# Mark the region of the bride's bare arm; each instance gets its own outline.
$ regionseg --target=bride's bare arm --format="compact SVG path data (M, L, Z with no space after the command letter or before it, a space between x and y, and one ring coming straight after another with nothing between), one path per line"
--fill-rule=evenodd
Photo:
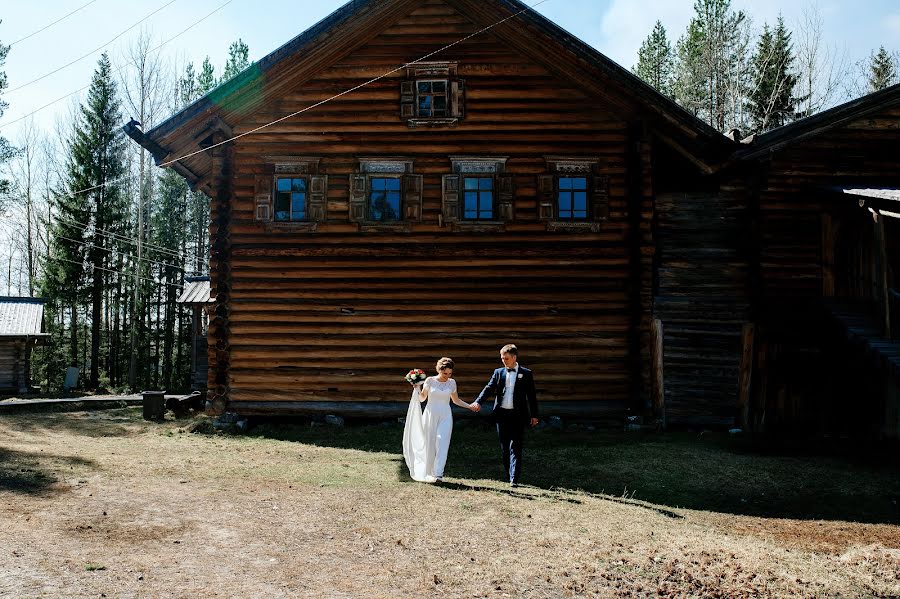
M426 401L428 394L427 386L425 386L423 381L415 386L419 393L419 399L420 403Z
M460 407L468 409L473 411L473 405L460 400L456 391L452 391L450 395L453 403Z

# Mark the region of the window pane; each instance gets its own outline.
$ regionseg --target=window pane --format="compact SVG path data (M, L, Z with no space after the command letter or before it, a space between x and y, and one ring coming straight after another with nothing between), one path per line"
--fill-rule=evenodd
M277 178L277 192L286 192L291 190L291 178Z
M569 210L564 210L560 209L559 214L559 218L562 219L571 219L572 217L572 212Z
M386 180L381 178L371 178L371 188L373 191L378 190L384 190L386 185Z
M432 96L421 96L419 99L419 116L430 116L432 107Z
M579 219L586 219L587 217L587 212L585 211L575 211L574 214L574 218Z
M278 192L275 197L275 221L290 221L290 197L288 193ZM288 186L290 182L288 178Z
M574 192L574 206L576 210L586 211L587 207L587 194L584 192Z
M306 192L306 180L301 178L292 180L292 185L291 189L295 192Z
M479 189L484 190L489 190L493 189L493 178L481 178L479 181Z
M426 94L431 93L432 88L430 82L418 82L418 92L421 94Z
M385 189L393 191L399 191L401 182L399 178L390 178L385 180Z
M572 180L573 184L573 189L578 190L587 190L587 178L576 178Z
M385 220L400 220L400 197L399 193L389 193L387 200L387 204L385 216Z
M571 210L571 192L560 192L559 197L559 207L560 213Z
M465 208L466 212L473 212L477 210L478 202L478 194L475 192L467 192L465 195Z
M561 177L559 180L559 190L572 190L573 179L565 177Z
M436 81L431 83L433 92L437 94L445 94L447 89L447 81Z
M291 220L297 221L298 220L306 220L306 193L292 193L291 209L292 211Z
M442 112L446 110L447 106L447 98L444 96L434 96L434 108L436 112L441 111Z
M477 178L465 178L465 190L477 190L479 182Z
M479 204L480 210L484 210L493 211L493 194L490 192L482 192L480 195L480 199Z

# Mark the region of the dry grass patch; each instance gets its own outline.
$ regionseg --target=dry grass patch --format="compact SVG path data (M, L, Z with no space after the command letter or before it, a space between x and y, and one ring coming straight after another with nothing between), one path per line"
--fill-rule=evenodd
M856 461L835 457L757 455L722 438L671 435L645 438L589 431L533 433L527 441L526 486L513 490L500 483L494 436L478 424L461 422L455 431L446 485L430 486L408 481L399 451L401 429L397 425L348 427L262 426L246 437L189 433L188 422L143 423L139 410L14 416L0 422L0 596L35 597L251 596L256 597L433 597L791 596L890 596L900 594L900 528L890 506L899 493L895 466L861 467ZM841 513L824 521L789 518L812 496L809 514ZM875 493L859 507L862 518L854 518L852 500L861 493Z

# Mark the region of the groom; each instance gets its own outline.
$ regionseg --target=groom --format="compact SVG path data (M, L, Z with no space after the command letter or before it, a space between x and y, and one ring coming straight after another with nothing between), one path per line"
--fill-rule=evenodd
M514 344L507 344L500 351L500 358L505 366L495 370L490 380L473 403L480 409L481 402L492 397L494 401L493 417L496 423L504 469L513 488L518 486L521 471L524 431L527 424L533 427L538 424L538 413L535 384L531 370L517 363L518 350Z

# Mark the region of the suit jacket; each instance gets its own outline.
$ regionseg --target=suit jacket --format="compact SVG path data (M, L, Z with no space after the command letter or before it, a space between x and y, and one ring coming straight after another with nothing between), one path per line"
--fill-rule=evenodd
M513 394L513 409L525 424L532 418L538 418L538 409L535 386L532 371L519 364ZM494 398L494 411L501 405L506 388L506 367L501 367L494 371L490 380L474 401L480 405L484 399Z

